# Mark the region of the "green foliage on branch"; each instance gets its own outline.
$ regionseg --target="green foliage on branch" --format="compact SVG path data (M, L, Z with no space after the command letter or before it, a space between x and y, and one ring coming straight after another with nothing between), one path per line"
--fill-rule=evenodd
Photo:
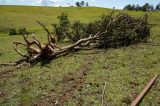
M52 25L54 28L55 35L57 36L58 41L59 41L65 38L66 37L67 37L70 25L70 21L68 19L68 14L62 13L61 15L56 18L60 21L59 22L58 24L52 24Z
M150 36L150 27L148 21L148 16L146 13L143 17L139 18L135 18L125 13L123 13L115 14L113 10L109 15L103 15L98 19L94 21L87 23L89 24L84 24L79 21L74 21L74 22L71 26L67 16L67 18L60 18L61 19L60 22L60 27L57 27L57 25L54 26L56 35L58 35L58 38L61 39L68 38L73 42L75 42L79 40L80 39L89 37L90 35L94 35L100 31L101 32L107 31L108 32L99 37L100 38L93 41L97 44L98 44L98 47L109 48L107 47L112 47L116 48L120 46L126 46L137 43L142 42L146 42ZM63 14L59 17L61 17L65 14ZM63 21L66 22L64 24ZM63 20L63 19L65 19L65 21ZM66 30L61 30L64 29Z
M69 37L71 40L71 41L75 42L79 40L80 39L84 38L85 36L85 30L84 32L85 28L85 24L80 23L80 21L74 21L74 22L71 27Z
M147 14L142 17L137 19L137 18L132 17L125 13L120 13L117 15L116 15L113 13L109 14L111 15L103 15L100 19L88 24L86 28L87 32L88 35L93 34L95 34L99 31L103 32L103 31L107 30L107 34L106 32L103 36L101 36L100 40L96 41L99 43L100 47L115 47L115 48L119 46L128 46L128 45L140 42L146 42L150 35L150 28L147 19L148 19L148 15ZM115 19L118 17L122 17L117 20ZM116 20L115 22L113 21Z

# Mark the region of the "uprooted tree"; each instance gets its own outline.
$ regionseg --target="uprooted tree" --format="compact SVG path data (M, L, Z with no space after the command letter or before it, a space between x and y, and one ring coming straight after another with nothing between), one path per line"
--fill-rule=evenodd
M133 44L141 42L146 42L150 35L150 28L148 23L147 21L148 17L146 14L145 16L140 18L136 18L132 17L127 14L123 13L120 13L116 15L112 13L110 15L106 16L103 17L103 19L90 23L84 29L86 35L84 35L85 37L78 40L72 44L64 47L59 47L56 43L55 37L54 37L46 27L45 25L38 21L37 21L43 28L47 33L48 42L46 44L42 44L32 33L33 41L30 41L27 39L28 35L23 35L24 41L26 42L13 42L14 50L25 59L22 60L28 63L38 61L42 59L54 58L55 57L71 52L91 47L90 44L99 45L96 47L103 47L107 48L110 47L127 46L131 44ZM20 45L25 47L27 51L27 54L25 54L21 53L19 49Z

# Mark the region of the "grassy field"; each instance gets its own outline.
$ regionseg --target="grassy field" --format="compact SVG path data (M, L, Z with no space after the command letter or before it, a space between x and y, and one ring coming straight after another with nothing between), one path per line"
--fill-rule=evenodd
M103 13L109 13L107 12L111 10L107 9L103 8L85 8L65 7L62 8L58 7L32 7L14 6L0 6L0 14L1 12L0 19L1 21L0 26L0 30L4 31L9 28L12 27L17 27L17 28L25 26L27 29L32 30L36 30L41 29L37 23L36 23L35 19L37 19L43 22L48 26L50 27L50 24L55 23L57 23L57 16L58 16L62 13L67 13L69 16L70 21L72 22L75 20L80 20L85 23L89 21L90 21ZM109 10L107 11L105 10ZM86 13L87 11L87 15Z
M0 105L3 106L18 106L16 105L25 106L32 105L51 106L57 103L62 104L66 106L101 106L101 97L105 82L106 86L104 98L105 104L109 106L129 106L136 96L144 87L151 78L156 74L160 74L160 12L149 12L149 22L154 25L151 30L151 34L150 43L145 44L133 45L116 49L107 49L109 50L101 49L75 52L55 59L51 61L43 61L38 63L32 67L25 67L10 72L6 72L6 70L1 67L0 72ZM38 19L44 23L51 29L51 23L56 23L58 18L55 18L63 12L68 13L70 21L73 22L75 20L80 20L85 23L95 19L98 16L104 13L107 14L111 11L110 9L90 7L88 8L81 8L81 9L72 7L68 8L35 7L11 6L0 6L0 63L5 63L12 62L16 60L21 58L14 51L11 45L13 41L18 41L22 40L22 35L9 36L7 30L8 28L13 27L19 28L20 27L25 26L28 30L33 31L41 30L41 27L35 22L34 18ZM150 92L146 96L140 105L141 106L160 106L160 77L154 85ZM36 36L44 43L46 38L44 31L36 32ZM129 14L136 17L142 16L145 12L128 11L124 11Z

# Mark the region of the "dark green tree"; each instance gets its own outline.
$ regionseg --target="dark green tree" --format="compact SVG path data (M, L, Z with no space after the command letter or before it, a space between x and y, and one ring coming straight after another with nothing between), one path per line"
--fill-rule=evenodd
M150 5L148 3L144 3L146 4L142 6L142 11L148 11L150 9Z
M18 31L19 36L20 35L27 34L29 33L26 29L25 27L20 27Z
M81 6L79 2L77 2L74 4L78 7L80 7Z
M127 10L132 10L132 8L131 4L127 5L122 9Z
M17 35L17 32L15 28L10 28L9 33L9 35Z
M85 2L83 1L81 1L80 5L81 3L81 6L84 6Z
M158 10L160 10L160 3L158 4L157 4L155 9Z
M152 5L150 5L150 10L153 11L154 10L154 6Z
M135 11L141 10L141 5L140 7L138 3L135 8L137 10Z
M87 8L89 5L89 3L87 1L85 5Z
M136 6L133 4L132 3L131 10L136 10Z
M140 11L138 10L143 11L153 11L154 10L154 6L149 4L150 3L146 3L142 6L139 6L139 4L136 5L132 4L133 5L130 4L125 6L124 9L129 10L133 10Z

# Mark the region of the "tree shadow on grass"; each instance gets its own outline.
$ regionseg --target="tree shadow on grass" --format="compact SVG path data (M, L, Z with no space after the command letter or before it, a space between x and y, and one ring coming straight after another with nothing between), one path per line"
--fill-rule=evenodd
M48 58L42 58L33 62L33 64L31 64L31 67L33 67L39 63L40 63L40 67L43 68L44 67L51 68L51 66L49 66L50 63L61 57L67 57L65 56L69 57L73 57L71 56L77 57L77 55L86 55L86 56L98 54L98 53L103 52L103 53L107 52L107 49L103 49L99 50L101 49L95 49L97 50L90 49L92 50L88 50L74 51L65 53L56 57Z
M4 55L3 54L0 50L0 56Z
M48 65L52 62L53 59L46 59L48 58L44 59L40 58L42 59L35 60L35 61L31 63L31 67L35 67L34 66L40 63L40 68L47 67L48 68L52 68Z
M54 59L43 59L40 61L41 67L41 68L44 67L51 68L49 65L52 61Z

